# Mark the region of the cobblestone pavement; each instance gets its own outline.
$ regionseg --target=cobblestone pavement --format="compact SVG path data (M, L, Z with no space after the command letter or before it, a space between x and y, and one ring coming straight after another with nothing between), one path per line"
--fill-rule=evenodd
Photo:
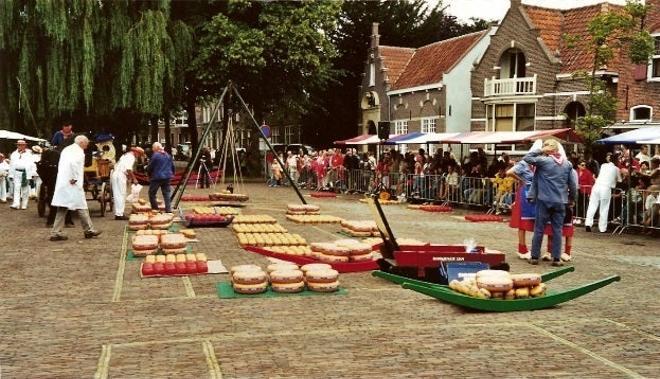
M67 230L69 242L49 243L47 230L32 204L28 211L12 211L3 205L0 209L2 244L0 260L0 378L162 378L235 378L280 377L306 378L473 377L518 378L557 377L582 378L660 377L659 243L657 239L626 235L613 237L577 232L574 244L576 271L552 282L554 288L570 287L612 274L621 274L622 281L549 310L497 314L469 312L372 277L369 273L347 274L340 276L347 295L256 299L220 300L215 296L215 283L227 280L227 275L139 279L139 261L125 260L124 223L107 218L93 217L96 226L105 232L99 239L85 240L79 227ZM507 252L513 271L530 271L530 266L514 257L516 232L503 223L468 223L462 219L462 210L449 214L427 213L392 204L384 209L397 236L443 243L460 243L467 237L475 237L480 244ZM291 189L251 184L247 186L251 199L244 214L268 213L279 219L282 225L314 242L339 238L337 226L306 227L285 221L284 205L297 199ZM198 229L200 241L193 248L230 266L239 263L265 263L265 258L241 250L229 229ZM358 196L340 196L336 199L314 199L324 213L354 219L369 219L367 206L356 201ZM550 270L545 263L538 270ZM99 204L90 203L93 212Z

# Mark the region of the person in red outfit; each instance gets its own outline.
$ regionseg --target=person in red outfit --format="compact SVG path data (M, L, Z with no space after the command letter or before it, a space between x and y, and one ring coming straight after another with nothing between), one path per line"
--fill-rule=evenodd
M581 160L578 165L577 171L578 177L578 201L576 207L576 216L583 218L586 214L586 208L588 197L591 193L591 189L595 182L595 176L593 172L589 170L585 160Z

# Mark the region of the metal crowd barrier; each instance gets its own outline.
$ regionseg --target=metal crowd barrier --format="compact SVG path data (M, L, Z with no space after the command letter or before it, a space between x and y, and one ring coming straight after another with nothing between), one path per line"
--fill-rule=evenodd
M622 234L627 228L631 227L640 228L647 231L660 230L660 199L660 192L654 191L633 189L629 191L621 202L621 219L623 222L615 229L614 233Z

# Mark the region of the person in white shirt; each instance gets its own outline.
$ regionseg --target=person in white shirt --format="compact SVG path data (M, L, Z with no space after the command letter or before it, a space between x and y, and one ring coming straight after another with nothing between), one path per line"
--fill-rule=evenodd
M89 146L89 141L87 137L82 134L74 138L74 143L68 146L62 150L58 164L58 170L54 193L51 205L58 208L51 232L50 241L63 241L69 239L61 232L64 226L66 215L69 210L78 212L84 232L84 237L87 239L95 237L102 233L94 229L89 214L85 192L83 188L84 176L84 165L85 157L84 150Z
M621 173L619 169L613 162L618 161L618 156L608 152L606 159L606 163L600 166L599 174L591 190L585 223L586 231L590 232L594 222L594 217L597 210L599 213L599 220L598 227L601 234L607 231L609 208L613 189L617 183L622 181Z
M9 164L4 155L0 153L0 203L6 203L7 199L7 185L8 180L7 180L9 173L10 168Z
M129 219L124 214L126 197L127 195L127 183L130 179L131 184L136 184L137 181L133 172L136 159L144 154L144 150L139 147L134 147L123 155L116 164L111 174L111 182L113 194L113 204L115 215L115 220L125 220Z
M297 183L299 175L298 170L298 161L299 157L291 152L292 151L287 151L287 157L285 163L287 169L290 177L293 182Z
M10 166L9 177L13 179L14 188L12 209L27 209L30 189L29 182L36 174L36 166L33 161L30 151L26 149L28 144L23 140L17 140L17 150L12 153L10 157Z
M635 157L640 163L642 162L646 162L650 163L651 159L651 158L648 154L649 152L648 145L643 145L640 151Z

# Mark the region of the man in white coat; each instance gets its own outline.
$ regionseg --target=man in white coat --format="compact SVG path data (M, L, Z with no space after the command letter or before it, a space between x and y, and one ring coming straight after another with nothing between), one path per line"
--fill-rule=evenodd
M36 166L34 163L31 152L27 148L27 143L23 140L17 140L17 150L12 153L10 157L10 168L9 177L13 179L13 203L11 206L12 209L27 209L29 197L30 189L29 181L33 179L33 177L37 175L36 170Z
M599 213L598 227L601 234L607 231L609 209L612 193L612 189L614 189L617 183L622 181L621 172L614 162L618 162L618 155L612 155L612 153L608 153L606 159L606 163L600 166L600 170L597 178L591 190L589 202L585 221L586 231L590 232L594 222L594 217L597 210Z
M0 153L0 203L6 203L7 199L7 190L8 180L7 180L9 173L10 166L4 155Z
M85 155L84 150L88 147L89 141L84 135L80 135L74 138L74 144L67 147L62 150L58 166L58 170L54 193L51 205L58 208L50 238L51 241L62 241L68 238L61 232L64 225L67 210L75 211L78 213L84 232L84 238L92 238L97 236L102 233L94 229L89 215L85 193L83 188Z
M134 166L136 162L136 159L144 154L144 150L139 147L133 147L131 150L122 155L118 162L116 163L111 176L111 182L113 194L113 203L115 214L115 220L129 220L124 214L127 193L127 183L129 179L132 184L138 183L134 174Z

